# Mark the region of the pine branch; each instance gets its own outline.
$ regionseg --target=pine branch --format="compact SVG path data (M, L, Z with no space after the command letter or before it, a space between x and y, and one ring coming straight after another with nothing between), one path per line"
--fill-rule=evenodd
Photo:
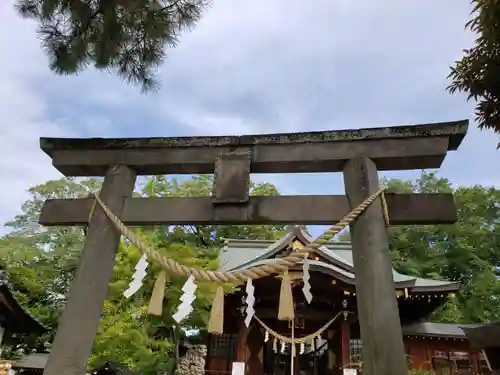
M208 0L181 0L163 1L162 6L155 0L17 0L16 9L25 18L35 20L39 26L39 34L43 48L49 58L49 67L57 74L77 74L91 64L98 69L108 69L113 71L127 82L139 85L144 93L159 88L154 72L164 63L167 49L175 47L182 31L192 28L200 18L204 10L209 4Z

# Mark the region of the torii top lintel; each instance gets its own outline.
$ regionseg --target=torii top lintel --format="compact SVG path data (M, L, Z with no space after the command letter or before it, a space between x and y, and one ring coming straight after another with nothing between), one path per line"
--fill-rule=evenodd
M215 162L219 155L232 152L250 155L252 173L340 172L346 161L358 155L364 155L375 161L378 170L401 170L435 168L440 167L448 151L457 149L468 131L468 120L419 125L361 129L256 135L203 137L143 138L94 138L86 139L40 138L40 148L53 159L53 165L66 176L103 176L110 165L125 164L132 168L140 175L169 174L200 174L213 173Z

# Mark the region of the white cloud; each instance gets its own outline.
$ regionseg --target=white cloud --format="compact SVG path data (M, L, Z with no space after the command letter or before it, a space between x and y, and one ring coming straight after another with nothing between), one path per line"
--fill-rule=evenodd
M195 30L183 36L177 49L170 51L168 60L159 73L163 87L161 93L145 96L108 73L88 71L77 77L55 77L48 71L47 62L39 47L33 24L16 16L9 1L0 3L0 40L4 58L0 60L0 116L0 172L4 178L1 190L0 221L7 221L18 211L28 187L59 175L38 147L38 136L152 136L224 134L351 128L446 121L472 117L472 105L459 96L451 96L446 91L448 67L471 43L471 37L462 28L469 17L470 5L468 0L381 0L377 1L319 0L308 2L300 0L217 0ZM472 123L470 132L459 151L449 154L441 173L457 184L500 184L499 176L493 175L498 157L495 147L497 140L491 133L477 131ZM275 183L288 193L341 193L341 176L309 176L261 176ZM402 178L416 173L397 173Z
M63 177L60 173L52 167L50 159L39 149L39 137L43 136L64 137L77 137L81 134L62 119L56 120L50 118L50 112L58 103L51 98L44 97L39 89L39 85L50 86L52 74L48 70L37 40L34 25L18 17L10 3L0 2L0 12L2 19L0 26L0 44L3 50L3 57L0 61L0 173L2 180L0 187L0 222L4 223L20 212L21 204L26 200L28 188L44 182L49 179ZM0 226L0 234L6 231Z
M30 185L42 182L48 178L57 177L57 173L52 167L48 158L39 149L37 137L43 134L61 135L62 131L57 125L46 120L46 109L44 101L38 95L32 84L32 79L37 79L40 68L40 59L37 51L38 47L33 29L27 22L22 23L13 13L12 6L3 1L0 5L0 11L2 18L0 25L0 43L4 52L0 64L0 116L1 120L0 131L0 173L2 177L2 183L0 187L0 221L4 222L12 218L19 209L26 196L26 191Z

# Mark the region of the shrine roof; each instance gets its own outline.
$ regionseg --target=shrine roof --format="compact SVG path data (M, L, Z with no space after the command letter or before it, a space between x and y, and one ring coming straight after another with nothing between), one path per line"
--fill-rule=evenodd
M314 239L303 226L293 226L288 228L287 233L277 241L267 240L254 240L228 239L220 253L220 270L227 271L250 268L271 262L277 254L283 251L297 240L303 244L311 243ZM355 272L353 263L351 242L345 241L338 241L319 247L317 253L323 260L310 260L310 270L328 274L345 282L354 285L355 281ZM416 292L430 292L455 291L459 289L460 283L441 280L426 279L402 274L393 269L393 277L397 288L410 288Z
M443 323L421 322L411 324L402 326L403 334L405 335L414 336L437 337L451 338L462 339L467 339L464 329L473 328L480 326L476 324L465 324Z
M2 324L12 332L18 333L31 332L43 332L47 330L39 320L30 313L30 312L23 308L12 292L11 288L4 271L0 271L0 301L1 311L5 312L4 318L6 321Z
M39 369L43 370L45 367L48 359L49 353L33 353L28 355L24 356L17 360L12 363L12 366L16 369Z
M467 337L472 348L480 348L484 349L489 348L500 348L500 321L498 322L486 323L479 325L472 326L468 326L462 327Z

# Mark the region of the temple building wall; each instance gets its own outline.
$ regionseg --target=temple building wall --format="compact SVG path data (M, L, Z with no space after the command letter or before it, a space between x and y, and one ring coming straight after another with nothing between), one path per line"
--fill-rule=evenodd
M486 375L490 373L482 353L470 349L468 341L455 339L420 337L404 337L404 342L409 361L409 367L418 370L434 371L438 375ZM231 373L232 362L237 361L238 343L236 335L225 334L221 336L212 336L209 340L209 349L205 374L210 375L225 375ZM264 345L262 332L256 326L250 333L246 342L241 344L244 345L242 357L238 360L246 363L246 374L273 375L273 367L265 363ZM360 360L362 348L361 339L349 339L348 354L343 354L342 348L346 346L343 340L333 347L338 362L334 367L328 366L328 373L332 375L340 374L342 365L352 366ZM337 335L333 337L342 338Z
M263 343L265 332L253 324L248 331L234 325L245 315L245 290L239 289L225 296L224 331L234 333L233 348L225 354L209 346L209 356L206 369L208 374L231 374L232 361L245 362L247 375L274 375L289 374L293 363L294 375L341 375L343 368L362 368L362 344L359 324L356 291L356 279L351 242L339 241L316 247L309 260L310 272L307 284L314 298L307 302L301 289L303 282L303 270L300 264L290 269L289 275L291 280L296 322L293 333L297 337L304 337L315 333L334 317L341 317L321 333L321 341L326 340L328 344L322 353L315 349L309 352L315 355L310 361L304 353L304 357L291 362L286 349L280 356L276 350ZM401 274L393 268L394 290L397 301L409 367L424 370L437 370L437 374L487 374L479 353L471 350L463 329L466 325L434 323L424 321L460 289L460 283L456 281L436 280ZM314 238L302 227L296 226L287 228L287 233L277 241L228 239L220 253L220 266L223 271L246 270L273 259L286 256L312 242ZM279 275L266 277L254 281L256 301L253 307L257 315L271 329L289 338L292 333L289 326L276 319L281 290ZM379 337L382 346L384 337ZM308 350L316 345L311 343Z
M480 374L478 359L479 353L470 350L468 342L464 341L440 339L410 338L404 338L406 351L410 359L410 364L413 369L434 370L439 374L447 374L451 373L464 374Z

